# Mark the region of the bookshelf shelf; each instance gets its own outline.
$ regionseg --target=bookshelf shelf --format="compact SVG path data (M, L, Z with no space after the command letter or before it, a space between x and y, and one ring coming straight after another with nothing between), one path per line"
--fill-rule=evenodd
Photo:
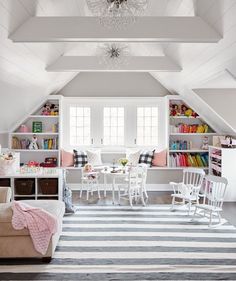
M53 118L57 118L57 119L61 116L57 115L30 115L29 118L37 118L37 119L39 118L46 119L44 118L48 119Z
M40 149L36 150L24 149L12 149L13 151L18 152L37 152L35 153L40 152L57 152L60 150L56 149Z
M170 133L171 136L212 136L217 135L216 133Z
M197 150L199 149L194 150L196 149L192 149L190 150L169 150L170 153L208 153L208 150L199 150L201 149Z
M32 132L26 133L15 132L10 134L14 136L20 135L18 136L29 136L34 135L41 136L39 135L43 136L46 136L51 135L49 136L54 135L59 135L59 133L48 132L40 133L34 133Z

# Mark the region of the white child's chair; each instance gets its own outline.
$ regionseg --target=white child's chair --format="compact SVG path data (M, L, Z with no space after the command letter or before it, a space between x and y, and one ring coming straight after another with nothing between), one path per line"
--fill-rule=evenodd
M179 183L171 182L170 181L170 185L172 185L174 192L171 196L172 196L172 205L171 209L173 210L175 209L175 205L185 205L186 202L188 202L188 214L190 214L192 203L199 203L199 192L202 186L203 181L205 174L204 170L203 169L195 168L187 168L183 170L183 181ZM175 200L177 199L181 200L178 202Z
M120 205L120 200L121 198L129 200L130 205L132 208L133 204L134 199L136 203L137 203L140 199L144 207L146 205L144 199L145 191L144 186L145 188L146 172L146 168L141 166L136 166L138 167L131 167L127 178L128 184L122 185L118 185L118 197L119 203Z
M195 205L196 208L194 214L194 220L197 215L198 215L209 218L209 227L214 227L218 226L222 224L221 217L220 213L222 210L224 199L225 194L228 183L227 179L226 178L214 176L210 175L211 176L206 176L205 178L202 195L201 195L203 198L203 202ZM214 216L218 218L218 224L213 225L212 220Z
M82 196L83 189L87 191L86 197L87 201L89 199L89 195L90 193L93 197L93 192L96 191L97 191L99 200L100 198L99 180L99 174L101 174L97 171L93 171L87 172L82 168L81 186L80 195L80 199Z

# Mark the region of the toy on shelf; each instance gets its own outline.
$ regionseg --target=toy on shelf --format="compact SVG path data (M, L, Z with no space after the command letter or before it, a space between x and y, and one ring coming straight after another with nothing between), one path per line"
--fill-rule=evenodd
M47 157L43 163L40 163L40 166L46 168L53 168L57 167L57 157Z
M194 118L198 117L198 114L195 112L189 107L182 103L180 104L174 103L170 103L170 116L180 116L185 117Z
M55 104L47 102L47 104L46 102L42 109L41 115L52 116L58 116L59 114L59 105L57 104Z
M38 150L39 148L39 146L37 142L37 138L36 135L33 135L32 139L29 145L29 150Z
M179 107L178 104L170 104L170 116L175 116L180 115Z
M208 150L209 146L209 139L207 136L203 137L201 150L202 149L203 150Z
M49 103L45 103L44 107L43 105L42 113L40 114L45 115L50 115L51 113L51 104Z
M20 124L19 131L21 133L28 133L29 132L29 128L24 124L22 124L21 126Z

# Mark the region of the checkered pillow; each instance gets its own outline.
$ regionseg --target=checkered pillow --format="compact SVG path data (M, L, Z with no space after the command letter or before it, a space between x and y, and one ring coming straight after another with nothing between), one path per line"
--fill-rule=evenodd
M73 150L74 156L74 167L81 167L85 166L88 162L87 158L87 154L85 152L81 151Z
M139 163L142 164L140 163L148 165L150 167L152 166L152 162L154 155L154 151L145 151L141 153L139 159Z

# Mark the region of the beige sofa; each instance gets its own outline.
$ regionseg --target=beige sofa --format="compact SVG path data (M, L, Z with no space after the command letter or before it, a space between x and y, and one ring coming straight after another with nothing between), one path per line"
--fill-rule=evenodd
M33 206L42 208L54 215L58 220L58 231L52 237L46 254L42 255L36 251L33 245L32 240L27 229L19 230L14 230L11 223L12 217L12 210L10 200L10 189L6 188L0 187L0 258L42 258L44 262L49 262L53 256L56 247L62 230L62 221L65 210L65 206L63 202L54 200L28 200L22 201L28 204Z

